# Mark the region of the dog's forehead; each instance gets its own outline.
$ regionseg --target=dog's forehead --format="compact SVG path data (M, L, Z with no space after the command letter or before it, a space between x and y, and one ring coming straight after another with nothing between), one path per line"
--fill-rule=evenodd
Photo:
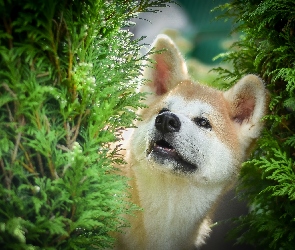
M185 81L176 86L173 90L171 90L165 100L168 105L174 107L179 104L179 106L175 108L182 108L192 114L197 113L217 113L222 114L228 112L227 108L227 104L224 99L222 92L204 85L194 83L190 81Z
M194 116L203 115L205 116L211 114L216 113L216 110L208 103L198 99L189 100L184 97L180 95L168 95L164 102L163 106L164 106L171 111L177 113L182 113L188 116Z

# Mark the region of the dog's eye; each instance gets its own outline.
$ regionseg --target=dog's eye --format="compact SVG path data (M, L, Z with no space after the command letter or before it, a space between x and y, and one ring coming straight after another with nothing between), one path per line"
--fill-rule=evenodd
M160 110L159 113L160 114L164 112L169 111L169 109L165 108L164 108Z
M193 119L196 124L201 127L208 129L212 129L212 127L208 119L202 117L198 117Z

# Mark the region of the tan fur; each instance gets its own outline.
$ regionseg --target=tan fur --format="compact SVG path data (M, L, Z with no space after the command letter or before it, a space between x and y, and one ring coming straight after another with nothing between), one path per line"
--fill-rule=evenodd
M117 235L116 249L143 250L171 250L192 249L203 244L210 230L208 217L222 193L232 185L238 173L241 162L245 159L252 143L258 137L262 127L261 119L266 111L266 93L263 83L257 76L251 75L245 76L232 88L225 92L219 91L193 82L189 79L185 63L174 44L168 37L161 35L155 41L154 46L156 50L164 49L163 53L154 55L150 58L156 62L153 68L148 69L144 74L151 81L140 91L147 91L151 93L146 102L150 107L141 111L142 118L128 143L126 157L127 166L123 165L122 169L130 179L131 201L144 209L133 216L126 216L132 227L124 229L123 233Z

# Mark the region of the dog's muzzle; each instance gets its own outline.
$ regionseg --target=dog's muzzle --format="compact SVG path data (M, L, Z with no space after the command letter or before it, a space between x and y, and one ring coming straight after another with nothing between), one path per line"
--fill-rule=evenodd
M179 119L175 114L168 111L164 111L157 115L155 122L155 127L157 131L157 134L150 143L150 147L147 151L147 154L154 158L157 162L164 165L166 160L169 160L175 163L174 170L187 173L194 172L198 167L194 165L185 160L175 147L175 145L173 142L174 133L179 132L181 127L181 123Z

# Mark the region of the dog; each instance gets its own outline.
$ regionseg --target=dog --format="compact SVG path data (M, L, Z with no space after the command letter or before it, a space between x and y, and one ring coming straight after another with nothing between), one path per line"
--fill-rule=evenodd
M122 166L122 170L130 179L130 187L131 201L143 209L132 216L126 216L131 225L117 235L116 249L141 250L169 250L194 249L203 244L208 232L210 231L208 217L212 212L218 199L232 186L239 172L240 165L247 157L253 144L258 137L263 126L261 119L266 113L267 108L267 92L261 79L255 75L246 75L231 88L224 92L192 81L189 76L185 61L177 48L170 38L165 35L158 35L153 45L154 50L163 52L151 54L150 58L154 65L146 68L144 75L150 81L139 90L150 93L144 102L148 107L140 111L141 118L128 143L125 159L127 165Z

